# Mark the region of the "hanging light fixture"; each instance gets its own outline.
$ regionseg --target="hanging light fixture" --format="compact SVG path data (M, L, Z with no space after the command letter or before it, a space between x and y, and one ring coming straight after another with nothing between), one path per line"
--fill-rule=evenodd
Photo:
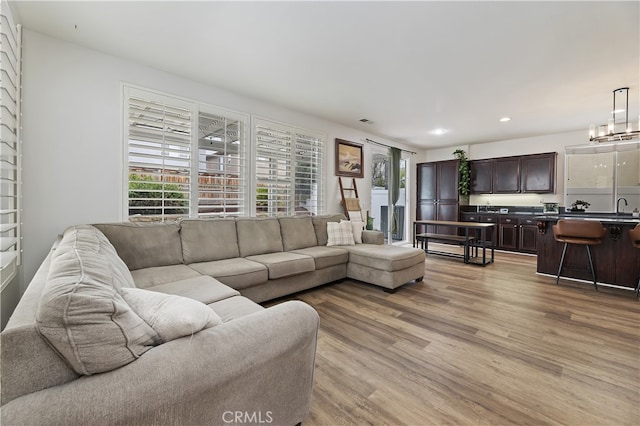
M612 116L606 125L595 126L591 125L589 129L589 138L590 142L596 142L619 141L628 140L640 137L640 117L638 123L638 128L635 130L632 129L632 125L629 121L629 102L628 97L629 87L624 87L613 90L613 103ZM623 115L624 121L622 119Z

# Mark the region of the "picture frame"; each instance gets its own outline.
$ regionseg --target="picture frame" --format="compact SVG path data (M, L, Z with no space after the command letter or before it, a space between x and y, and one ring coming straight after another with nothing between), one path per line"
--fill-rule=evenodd
M363 178L363 166L364 162L363 153L363 145L345 140L336 138L335 141L335 172L336 176L340 176L358 178Z

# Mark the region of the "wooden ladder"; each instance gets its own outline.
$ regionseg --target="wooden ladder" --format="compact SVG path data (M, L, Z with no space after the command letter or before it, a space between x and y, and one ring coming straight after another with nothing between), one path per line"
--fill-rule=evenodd
M346 187L343 185L342 178L338 177L344 215L349 219L349 211L358 211L362 215L361 210L356 182L356 178L352 178L351 187ZM349 193L353 195L352 197L345 197L345 192Z

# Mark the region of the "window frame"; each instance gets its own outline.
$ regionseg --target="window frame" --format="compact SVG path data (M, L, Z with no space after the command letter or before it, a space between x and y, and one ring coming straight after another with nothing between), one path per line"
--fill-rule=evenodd
M258 165L258 126L270 127L281 132L289 132L291 136L291 143L289 147L289 153L294 152L290 157L290 166L289 170L290 188L289 201L286 209L285 214L278 214L277 201L271 200L267 200L269 210L264 214L257 211L257 195L258 180L256 168L254 167L252 173L251 183L249 191L251 199L251 216L282 216L305 215L304 212L296 211L296 171L299 160L295 157L295 145L298 134L317 138L321 146L319 157L320 163L316 163L317 175L317 180L319 184L316 197L317 203L315 211L309 211L306 215L319 215L324 214L325 204L325 173L326 134L321 132L311 130L301 127L281 122L260 116L252 116L251 126L252 134L251 164ZM276 210L271 209L275 202Z
M4 58L1 62L0 72L5 78L0 77L0 91L4 92L1 97L0 112L2 117L0 135L0 184L3 188L1 195L3 199L0 205L0 262L0 292L6 288L17 275L22 259L22 160L21 102L22 50L22 26L15 24L10 8L6 2L2 2L0 9L0 35L3 40L1 44L1 53ZM14 219L7 219L11 214Z
M192 218L218 216L224 217L246 215L247 209L247 182L248 178L246 174L247 154L250 150L251 142L248 133L250 118L248 114L194 101L145 88L128 84L123 84L122 115L123 119L122 128L123 167L122 174L123 178L122 193L123 206L121 210L122 220L131 221L129 191L130 160L129 155L130 140L129 115L131 96L147 101L168 104L172 107L188 109L190 113L190 147L188 161L190 162L189 169L188 211L186 215L168 218L163 214L155 217L159 220L149 220L155 222L160 222L178 220L182 218ZM201 112L203 114L223 116L241 122L244 139L240 142L241 150L244 154L244 163L245 175L242 180L241 190L242 206L241 210L244 214L225 214L219 215L199 214L199 197L200 193L199 174L200 157L199 136L199 121Z

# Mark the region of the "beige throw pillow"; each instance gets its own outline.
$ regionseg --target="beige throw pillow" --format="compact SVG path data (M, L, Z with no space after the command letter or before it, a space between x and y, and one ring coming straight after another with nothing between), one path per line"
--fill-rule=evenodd
M344 221L344 220L340 223L344 222L349 223L352 227L352 233L355 244L362 244L362 235L364 228L364 222L360 221Z
M328 239L327 246L354 245L353 232L351 223L348 221L343 221L339 223L333 222L327 222L327 229Z
M194 299L135 288L122 288L120 294L133 310L139 316L156 332L163 342L167 342L185 336L191 335L207 328L213 327L222 323L221 318L210 308L204 304Z

